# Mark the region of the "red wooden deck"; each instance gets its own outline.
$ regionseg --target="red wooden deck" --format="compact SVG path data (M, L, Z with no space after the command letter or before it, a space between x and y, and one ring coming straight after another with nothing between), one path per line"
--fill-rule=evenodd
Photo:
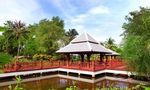
M15 64L8 64L4 66L4 72L16 72L21 71L36 70L46 69L57 68L73 69L77 70L92 71L98 71L106 69L113 70L124 70L122 71L126 70L126 66L124 62L120 60L112 60L106 63L101 63L98 61L83 62L77 61L78 62L74 62L62 61L58 60L56 61L40 61L24 62L17 62L15 66Z

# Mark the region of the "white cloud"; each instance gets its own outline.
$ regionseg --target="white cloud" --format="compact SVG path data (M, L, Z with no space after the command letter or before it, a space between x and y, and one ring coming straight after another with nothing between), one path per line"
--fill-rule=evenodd
M83 14L79 15L75 17L74 16L71 20L71 23L84 23L86 19L89 15L87 14Z
M104 41L110 37L113 37L111 38L115 39L116 43L120 43L122 39L123 38L119 36L121 35L123 31L122 28L122 24L125 22L124 17L130 12L135 10L139 10L139 6L146 7L150 7L150 0L127 0L127 7L117 8L117 4L111 8L112 7L107 7L104 5L95 6L91 8L85 12L71 18L71 21L68 21L67 26L71 26L68 28L72 27L78 30L79 32L80 33L85 32L85 31L92 35L97 41ZM121 1L122 3L124 2L122 1ZM115 10L114 8L115 6Z
M42 18L44 18L46 15L42 10L39 4L34 0L25 0L27 1L19 0L7 0L3 1L1 0L0 3L0 25L4 25L2 24L7 20L20 20L25 21L23 22L30 24L28 23L32 23L36 22Z
M139 6L148 7L150 7L150 0L138 0L139 2Z
M69 1L71 0L49 0L49 3L51 3L59 10L57 11L61 11L62 14L68 19L69 19L73 16L72 15L70 15L75 13L77 8L73 5L74 4Z
M84 25L75 25L75 29L80 33L82 33L86 31L87 30Z
M66 27L67 29L72 27L73 28L74 28L80 33L86 32L90 34L98 41L102 41L107 40L105 39L109 37L105 35L107 34L103 34L103 33L105 29L102 28L104 27L108 27L110 25L115 24L110 22L108 23L102 23L101 21L97 21L99 20L101 16L110 14L110 12L109 8L102 6L95 6L91 8L84 13L78 14L78 15L71 18L71 20L67 20L69 21L65 24L67 25ZM99 25L94 25L94 24L98 24ZM90 25L87 25L88 24Z
M83 2L77 1L75 1L79 3L73 3L73 1L67 0L48 0L49 4L53 4L52 7L54 7L59 14L58 16L63 17L65 20L66 29L74 28L78 30L79 33L85 32L85 31L92 35L94 37L99 41L103 41L110 37L115 38L116 42L120 42L121 40L120 36L119 36L122 32L121 27L124 21L124 16L129 14L128 13L135 10L139 10L139 6L147 7L149 6L150 8L150 0L126 0L128 1L118 0L122 3L121 4L115 3L117 4L112 3L115 1L103 0L84 0L84 4L86 6L80 6ZM39 4L37 0L0 0L0 25L1 25L7 20L21 20L28 24L31 23L38 22L40 19L50 17L50 15L48 15L44 12L42 7L40 3ZM55 15L55 11L51 12L47 12L48 14L50 13ZM127 7L121 7L123 3ZM49 8L51 9L51 5Z
M89 10L88 13L93 15L100 14L108 14L110 12L108 8L103 6L99 6L95 7Z
M108 8L103 6L95 6L97 7L93 7L86 12L78 15L74 17L71 18L71 23L80 24L82 24L88 20L88 19L95 18L98 16L102 15L103 14L109 14L110 12Z
M129 10L127 11L131 11L130 12L135 10L139 10L140 5L142 7L150 7L150 0L130 0L128 1L129 3Z

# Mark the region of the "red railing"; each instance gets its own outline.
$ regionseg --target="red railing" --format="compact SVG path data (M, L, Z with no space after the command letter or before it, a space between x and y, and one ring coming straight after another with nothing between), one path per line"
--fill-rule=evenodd
M97 71L106 69L117 70L125 70L125 63L120 60L112 60L106 63L102 62L104 63L99 62L101 61L97 61L83 62L78 61L74 62L68 61L59 61L61 60L53 61L46 61L42 60L44 61L40 61L24 62L18 62L15 64L8 64L4 66L4 72L15 72L20 71L35 70L47 69L56 68L74 69L78 70L93 71Z

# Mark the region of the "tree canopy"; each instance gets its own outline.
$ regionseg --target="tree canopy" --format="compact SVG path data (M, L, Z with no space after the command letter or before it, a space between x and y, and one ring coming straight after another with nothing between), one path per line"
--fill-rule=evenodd
M120 46L115 43L115 40L110 37L111 38L106 39L106 41L105 42L101 42L99 43L107 48L119 53L121 53L121 51L122 51Z
M0 66L10 62L12 58L12 56L6 53L0 53Z
M63 38L65 38L64 42L65 40L65 45L69 44L69 42L73 40L78 34L79 33L75 30L77 29L69 29L69 30L65 32L65 37Z
M129 65L132 71L139 73L137 74L143 75L150 76L150 44L150 10L149 8L145 8L141 7L139 11L134 11L129 13L129 15L124 18L128 21L123 24L124 33L122 35L124 36L123 43L123 55L126 60L128 60Z
M59 41L61 41L61 39L64 35L65 31L64 28L64 24L63 20L62 20L58 17L53 17L52 20L45 19L41 20L40 21L39 23L32 25L29 26L29 30L32 31L29 42L28 41L28 45L26 46L33 47L33 45L33 44L38 43L37 44L36 46L39 48L37 48L37 52L42 53L52 54L53 53L59 48L59 44L58 46ZM33 41L36 43L34 43L33 42L31 46L30 39L31 40L31 42Z
M0 27L0 32L1 32L5 31L5 27L1 26Z
M67 44L78 35L78 32L74 29L69 29L69 31L65 31L64 26L64 21L57 16L56 17L52 17L52 19L43 19L41 20L37 23L31 24L28 26L27 26L21 21L6 21L4 24L4 26L0 26L0 31L3 31L3 33L4 34L0 35L0 52L5 52L10 54L14 56L18 54L19 55L31 55L31 56L35 54L55 54L55 51L59 49L61 47Z
M115 42L114 44L115 40L110 37L110 38L107 39L104 43L105 47L106 47L112 50L115 50L116 46Z
M28 33L29 33L27 29L26 30L26 25L20 21L7 21L5 24L4 29L5 29L3 33L3 36L1 36L2 42L3 40L4 46L3 44L4 51L10 54L15 55L17 54L18 55L20 54L20 50L24 48L23 47L25 41L28 37Z

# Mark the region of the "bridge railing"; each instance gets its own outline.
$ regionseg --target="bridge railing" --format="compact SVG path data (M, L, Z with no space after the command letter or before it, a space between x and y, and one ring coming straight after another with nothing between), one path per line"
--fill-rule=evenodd
M6 64L4 67L4 72L14 72L21 71L36 70L47 69L58 68L73 69L79 70L92 71L97 71L105 69L114 69L114 70L118 69L122 70L121 69L123 70L125 68L122 66L125 66L124 62L123 62L119 60L113 60L106 62L108 63L104 62L101 62L97 60L88 62L89 61L85 62L77 61L76 62L68 61L63 61L59 60L53 61L39 60L39 61L23 62L17 62L14 64L15 63L11 64ZM123 67L123 68L119 68L119 67Z

